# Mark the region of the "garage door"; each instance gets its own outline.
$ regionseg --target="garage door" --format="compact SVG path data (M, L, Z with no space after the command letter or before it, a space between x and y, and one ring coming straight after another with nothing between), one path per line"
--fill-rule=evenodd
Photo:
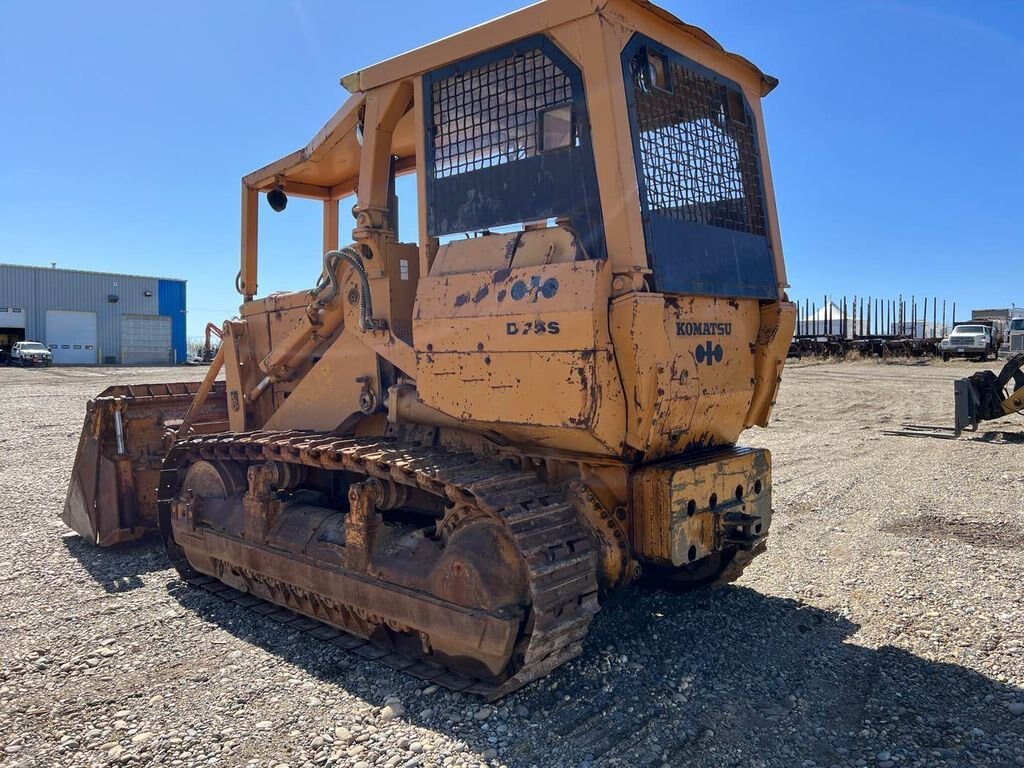
M16 342L25 340L26 319L26 313L22 307L14 307L0 306L0 361L4 360L6 354Z
M59 310L47 310L45 344L51 349L54 364L97 364L97 313Z
M164 365L174 362L171 357L172 353L171 338L171 321L169 317L149 315L123 315L121 325L121 342L122 346L121 363L127 365Z
M0 328L24 329L26 326L26 314L23 307L10 307L0 306Z

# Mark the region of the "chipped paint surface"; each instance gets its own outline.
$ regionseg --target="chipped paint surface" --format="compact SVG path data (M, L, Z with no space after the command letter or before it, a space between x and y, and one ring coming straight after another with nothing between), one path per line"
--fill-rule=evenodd
M755 349L760 327L760 309L757 300L723 300L707 297L664 297L658 294L627 294L613 301L610 326L628 403L627 441L650 458L668 456L697 448L733 444L743 430L753 394Z
M448 415L473 423L485 423L498 432L521 439L525 429L528 441L566 450L615 455L623 450L625 411L621 386L604 315L610 293L610 273L604 261L562 262L499 270L436 275L422 281L414 329L417 352L417 387L424 402ZM454 263L466 264L461 253L447 256ZM468 241L470 249L476 249L478 240Z
M610 279L605 261L565 262L435 275L424 280L419 293L415 329L418 363L417 383L424 401L446 414L478 423L513 424L541 428L545 445L607 453L622 455L626 445L643 452L648 461L700 448L733 444L753 418L762 418L775 395L770 375L775 360L771 309L764 313L758 301L631 292L610 302L609 324L602 323L603 303L610 300ZM482 241L502 250L511 241L488 237L449 244L446 261L462 270L475 258L486 265L494 259L480 251ZM516 261L518 250L501 255Z
M740 448L726 448L640 469L631 478L632 508L644 512L631 517L631 535L634 549L638 555L655 562L678 567L701 559L722 548L726 538L737 534L737 527L754 539L767 534L771 519L771 457L769 451Z

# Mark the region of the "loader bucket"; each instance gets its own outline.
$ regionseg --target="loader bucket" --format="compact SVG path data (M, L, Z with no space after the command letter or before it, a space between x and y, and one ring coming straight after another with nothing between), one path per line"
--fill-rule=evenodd
M103 547L137 539L157 529L157 489L163 459L174 440L174 434L200 387L200 382L110 387L89 401L62 518L65 523L86 540ZM225 384L216 383L195 418L194 431L207 433L227 430L227 405Z

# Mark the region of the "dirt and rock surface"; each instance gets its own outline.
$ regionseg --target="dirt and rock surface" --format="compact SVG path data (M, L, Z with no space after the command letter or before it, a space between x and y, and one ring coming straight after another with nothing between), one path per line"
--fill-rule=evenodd
M746 441L773 449L776 516L768 549L731 588L682 595L632 590L612 598L595 620L583 657L540 682L489 707L468 696L445 692L329 646L180 583L156 542L99 552L68 533L59 520L86 399L112 382L199 378L203 371L96 369L0 370L0 766L479 766L684 766L809 767L1024 766L1024 560L1024 419L1012 419L957 441L884 435L902 422L948 423L952 415L952 380L974 369L973 363L797 363L788 369L772 430L750 432Z

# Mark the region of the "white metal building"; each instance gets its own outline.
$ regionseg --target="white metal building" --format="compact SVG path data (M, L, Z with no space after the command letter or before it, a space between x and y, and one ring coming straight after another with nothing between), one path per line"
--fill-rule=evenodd
M87 365L94 364L156 365L184 362L187 350L185 330L186 316L186 284L181 280L26 266L0 264L0 348L8 349L17 340L41 341L51 350L55 364Z

